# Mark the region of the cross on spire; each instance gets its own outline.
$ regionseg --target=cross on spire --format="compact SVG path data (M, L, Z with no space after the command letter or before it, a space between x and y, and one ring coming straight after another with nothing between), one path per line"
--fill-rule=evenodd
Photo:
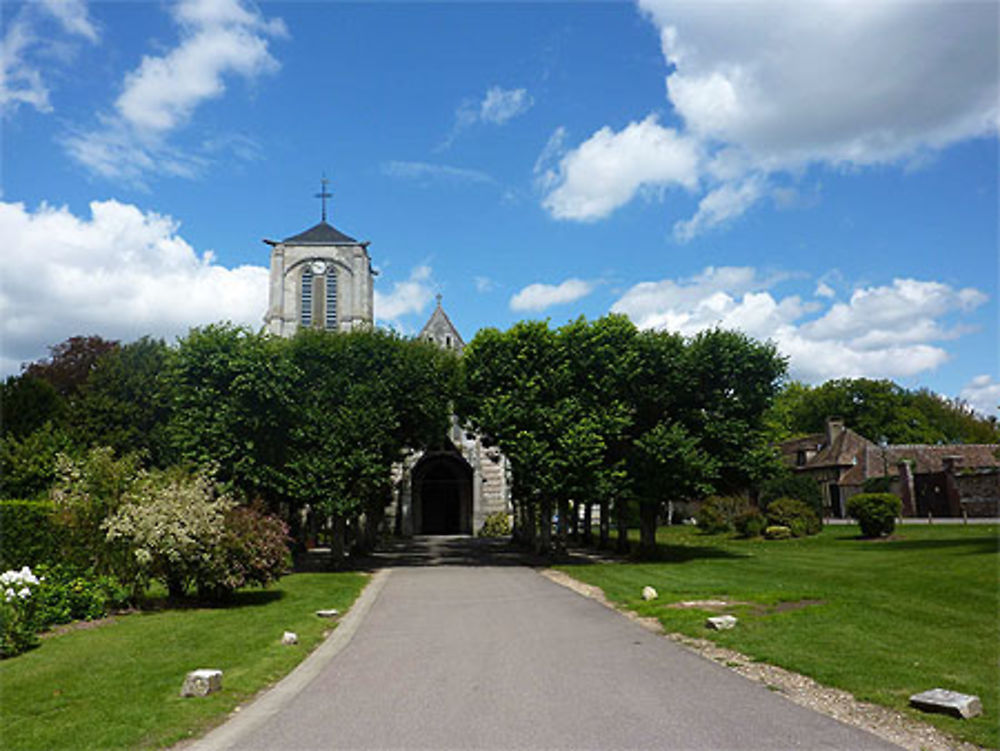
M332 197L332 194L327 191L326 188L330 181L324 175L321 180L321 192L315 195L315 197L320 198L322 203L322 220L325 224L327 217L326 205L327 198Z

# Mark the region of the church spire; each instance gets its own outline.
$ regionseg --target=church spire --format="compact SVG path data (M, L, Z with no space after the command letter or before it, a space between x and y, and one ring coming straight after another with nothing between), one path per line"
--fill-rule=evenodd
M333 196L326 190L329 181L324 174L321 180L321 192L314 196L321 199L322 213L321 215L323 224L327 222L327 199Z

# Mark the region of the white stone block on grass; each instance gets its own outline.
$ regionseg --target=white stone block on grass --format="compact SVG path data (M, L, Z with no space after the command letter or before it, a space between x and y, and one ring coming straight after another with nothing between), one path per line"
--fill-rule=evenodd
M189 672L186 676L180 693L181 697L202 697L222 689L222 671L215 669L199 669Z
M737 624L738 620L735 616L729 615L721 615L707 618L705 625L708 628L714 630L725 630L732 629Z
M659 598L656 590L651 586L645 586L642 590L642 598L647 601Z
M331 618L335 617L339 615L339 611L335 609L323 609L315 611L317 616L323 618Z
M974 695L968 695L953 691L939 688L935 688L911 696L909 700L912 706L923 711L947 714L962 719L973 717L982 714L982 705L979 697Z
M296 633L287 631L283 633L281 641L283 645L294 645L298 644L298 638Z

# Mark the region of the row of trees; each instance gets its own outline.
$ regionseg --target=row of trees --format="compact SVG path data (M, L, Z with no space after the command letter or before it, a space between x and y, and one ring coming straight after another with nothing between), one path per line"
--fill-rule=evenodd
M408 448L424 448L446 434L457 378L456 357L425 342L406 340L382 330L333 335L307 330L289 341L227 325L217 325L193 330L173 348L151 338L112 347L94 338L79 338L54 349L51 359L4 383L4 433L0 454L0 496L29 498L47 492L54 479L58 452L79 453L91 445L109 446L119 454L140 453L144 465L162 468L178 465L208 467L227 492L247 501L258 499L290 522L294 539L304 540L300 511L307 507L333 521L334 556L341 557L347 544L370 548L390 496L390 469Z
M444 439L452 412L503 450L512 464L517 537L541 549L562 545L581 514L588 540L595 508L601 511L600 543L609 545L613 517L623 547L627 527L639 518L644 547L652 547L656 522L671 501L766 488L780 470L768 443L788 436L821 430L825 418L834 413L867 437L895 442L998 442L997 422L979 417L964 406L925 391L909 392L888 381L842 380L811 388L794 382L783 387L784 362L772 346L730 331L709 331L690 339L664 332L640 331L623 315L588 321L581 319L556 329L543 322L522 322L504 332L488 328L477 333L461 360L431 345L378 330L335 335L309 330L288 341L224 324L194 330L174 346L147 337L124 345L94 337L76 337L53 348L51 358L32 364L0 386L3 417L0 444L0 498L30 498L45 495L54 482L58 452L81 455L92 446L109 446L120 456L136 454L146 468L209 467L226 491L247 501L258 499L290 522L295 540L304 541L300 512L307 506L333 522L335 555L339 558L348 546L371 547L391 494L391 468L408 450L425 448ZM554 542L550 519L559 518Z
M464 351L458 412L465 421L501 448L511 461L516 508L515 536L540 549L549 550L553 512L558 517L556 547L565 545L571 518L575 522L581 509L584 516L583 534L589 537L594 507L601 510L600 543L609 544L609 519L614 515L621 549L635 508L639 513L642 551L654 550L656 523L667 503L751 488L778 471L763 420L786 368L772 343L760 343L736 332L713 330L689 339L668 332L640 331L624 316L611 315L592 322L581 319L554 330L544 322L522 322L505 331L482 329Z

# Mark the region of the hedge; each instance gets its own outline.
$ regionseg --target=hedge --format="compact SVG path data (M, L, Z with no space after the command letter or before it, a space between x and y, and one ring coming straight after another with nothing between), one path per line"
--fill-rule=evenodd
M54 560L57 547L57 538L51 516L54 504L48 501L2 500L0 504L0 570L20 569L24 566L33 567L41 563L50 563Z

